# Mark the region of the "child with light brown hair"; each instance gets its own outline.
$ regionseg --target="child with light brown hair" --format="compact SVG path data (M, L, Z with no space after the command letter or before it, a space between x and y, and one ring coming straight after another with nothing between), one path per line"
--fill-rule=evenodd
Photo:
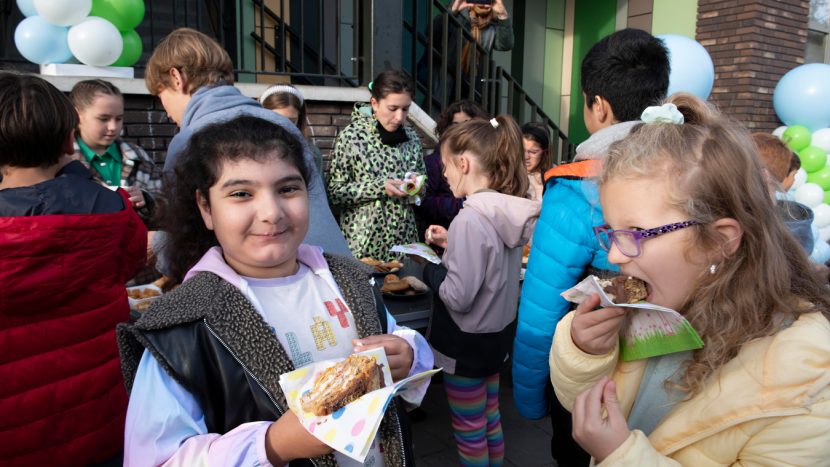
M796 173L800 167L800 160L780 139L773 135L765 133L753 133L752 138L757 148L760 159L763 166L769 175L772 182L776 184L775 189L786 193L792 186L794 182Z
M679 93L662 106L648 108L629 136L611 147L600 178L600 198L606 224L595 228L597 239L624 275L636 277L647 283L648 302L677 310L690 322L704 342L704 348L628 362L619 361L619 334L629 312L615 307L596 309L600 298L593 296L559 322L550 355L551 378L557 397L573 414L574 437L599 465L820 465L830 458L830 302L825 286L813 275L806 255L777 216L748 133L693 96Z
M511 116L502 115L490 120L473 119L450 127L442 137L440 152L444 168L444 175L454 196L467 199L448 229L438 225L431 225L426 232L427 241L445 249L441 265L426 264L423 273L424 280L435 293L430 339L437 366L444 367L444 380L461 466L503 465L504 449L498 400L500 371L512 347L519 297L519 279L523 250L531 235L540 211L540 203L526 198L528 183L520 129Z
M800 160L781 140L773 135L765 133L753 133L752 138L757 150L756 153L761 164L770 195L775 201L777 211L787 227L809 255L813 252L815 241L812 230L814 215L813 211L808 207L779 195L787 192L792 187L796 173L800 167ZM822 265L815 265L816 269L826 278L828 269Z
M80 117L76 134L74 159L81 161L99 182L109 187L122 187L130 196L130 200L139 215L149 228L152 224L156 206L156 199L161 192L162 170L141 147L121 139L124 114L124 99L119 89L110 82L99 79L78 81L68 95Z

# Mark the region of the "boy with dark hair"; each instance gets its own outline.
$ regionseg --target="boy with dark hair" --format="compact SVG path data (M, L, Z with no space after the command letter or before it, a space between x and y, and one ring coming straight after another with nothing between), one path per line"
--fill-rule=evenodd
M514 398L519 412L527 418L538 419L550 412L555 439L551 443L552 454L559 466L588 465L591 458L571 439L571 418L552 394L549 376L549 354L556 324L569 310L569 304L559 294L571 287L588 274L608 275L617 268L608 262L607 255L597 243L591 227L604 224L600 207L597 186L590 179L599 174L603 158L611 144L627 136L644 109L659 102L666 94L669 82L669 63L667 51L661 41L641 30L623 29L602 39L591 48L583 60L581 70L581 85L585 99L584 120L591 137L578 146L574 162L549 169L545 175L545 189L541 215L536 227L530 258L523 285L513 357Z
M5 441L0 448L0 465L50 465L71 463L82 465L110 460L120 454L127 401L115 339L115 325L130 318L124 283L145 264L147 235L144 225L133 210L123 189L115 192L96 183L87 169L79 161L70 161L78 117L70 101L52 85L38 77L0 71L0 260L0 381L0 411L3 415L0 427Z
M214 40L201 32L187 28L173 30L155 49L148 62L145 74L145 81L149 92L158 97L169 116L180 128L180 132L170 141L164 167L165 174L171 174L178 158L194 133L206 125L230 120L242 115L249 115L271 121L287 130L302 142L306 160L313 174L309 184L309 230L304 242L321 247L328 253L351 255L342 233L331 212L321 175L314 165L313 156L298 128L288 119L263 107L256 101L243 95L234 85L233 65L227 52ZM154 248L163 247L164 240L158 234L154 240ZM157 267L163 271L164 267L162 254Z

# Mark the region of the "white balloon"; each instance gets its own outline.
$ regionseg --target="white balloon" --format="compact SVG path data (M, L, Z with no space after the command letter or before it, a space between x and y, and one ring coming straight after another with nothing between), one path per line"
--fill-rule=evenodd
M785 124L784 126L780 126L773 131L772 135L780 139L787 127Z
M795 200L800 203L811 208L817 206L823 202L824 192L820 186L814 183L805 183L796 189Z
M826 152L830 152L830 128L824 128L819 130L818 130L813 133L810 145L818 147L826 151Z
M806 171L803 168L799 168L796 173L793 184L791 188L790 192L793 192L806 183L807 175Z
M830 205L823 203L811 209L814 211L814 222L820 229L830 225Z
M37 13L47 21L53 24L63 26L69 26L77 24L84 20L90 12L92 7L92 0L34 0L34 6Z
M123 45L123 39L117 28L110 22L98 17L89 17L80 23L70 28L68 36L69 48L77 59L82 63L92 66L108 66L117 60L122 53Z
M826 226L828 227L821 228L819 231L819 238L822 242L826 242L830 241L830 226Z

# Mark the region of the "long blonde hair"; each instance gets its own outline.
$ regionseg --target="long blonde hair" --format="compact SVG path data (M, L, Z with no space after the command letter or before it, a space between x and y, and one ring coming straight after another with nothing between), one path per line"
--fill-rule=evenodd
M490 188L504 194L522 197L527 194L529 184L524 160L522 134L515 120L509 115L503 114L489 121L477 119L451 126L442 137L441 146L441 153L457 155L468 151L476 157L491 184Z
M768 192L752 139L743 128L727 119L711 106L689 94L675 94L666 101L676 105L685 118L685 124L657 123L641 124L633 128L630 136L612 146L605 161L600 184L619 178L658 177L673 180L674 192L669 194L669 202L701 224L693 227L695 234L694 247L724 258L714 273L702 272L688 301L680 311L688 319L704 341L705 346L696 352L676 386L692 395L701 390L707 378L736 356L742 345L754 339L775 334L781 328L782 318L818 311L830 318L830 302L825 285L818 280L805 253L778 216ZM728 256L720 247L727 241L711 224L720 218L733 218L740 224L743 234L736 251Z

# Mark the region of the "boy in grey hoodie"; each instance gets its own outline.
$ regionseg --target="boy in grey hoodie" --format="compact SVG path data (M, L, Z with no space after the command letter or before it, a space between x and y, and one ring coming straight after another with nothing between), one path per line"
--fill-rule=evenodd
M309 229L304 243L320 246L325 252L352 256L330 209L321 175L314 166L313 156L298 129L290 120L262 107L259 103L243 95L233 85L233 65L227 53L215 40L193 29L181 28L172 32L157 46L149 60L145 74L146 85L150 93L159 97L168 115L180 127L180 131L169 143L164 169L167 184L171 182L172 173L179 155L189 142L191 135L208 124L230 120L241 115L248 115L271 121L288 131L302 142L307 163L312 174L309 184ZM157 235L152 244L158 256L157 268L164 273L163 256L158 253L164 246L164 240Z

